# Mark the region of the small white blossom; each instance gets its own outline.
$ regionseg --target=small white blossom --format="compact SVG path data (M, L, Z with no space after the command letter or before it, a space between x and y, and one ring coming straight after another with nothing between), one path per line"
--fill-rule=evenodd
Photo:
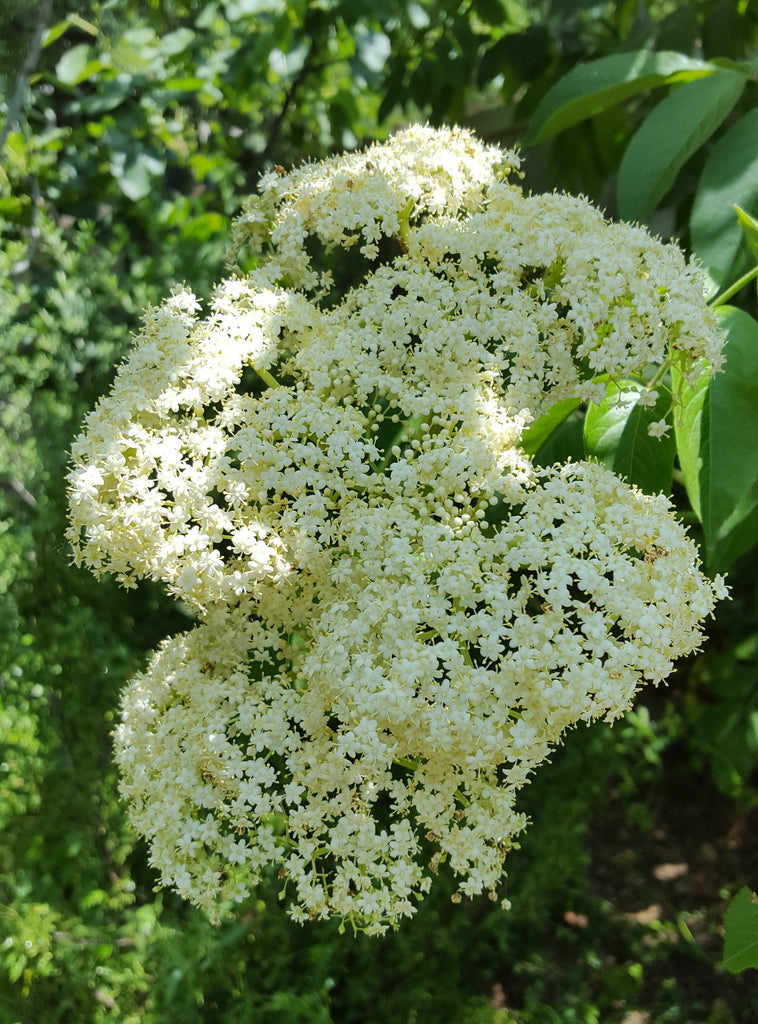
M665 419L665 418L652 423L648 427L648 433L651 437L658 438L666 435L670 429L670 424L668 424Z

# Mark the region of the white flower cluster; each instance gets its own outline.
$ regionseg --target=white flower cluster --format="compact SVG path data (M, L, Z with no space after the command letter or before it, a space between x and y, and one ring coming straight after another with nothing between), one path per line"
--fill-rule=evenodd
M77 559L130 585L140 576L160 580L200 616L196 628L167 641L125 692L116 749L133 823L151 842L151 858L166 883L214 915L224 900L243 900L269 868L279 873L296 920L336 915L374 933L410 915L442 862L448 862L464 895L497 891L505 854L526 822L515 806L516 793L572 724L623 715L640 684L664 680L675 659L698 648L702 622L726 588L700 574L696 550L663 496L646 496L603 468L586 462L538 469L519 446L525 427L561 398L601 398L608 382L676 363L685 375L719 364L721 339L703 302L697 274L679 252L631 226L608 223L588 202L563 195L528 196L507 180L517 156L483 146L465 131L414 127L364 152L265 176L235 227L236 274L220 284L206 317L185 290L146 314L143 332L74 446L70 483L70 539ZM252 271L239 269L247 253L257 260Z

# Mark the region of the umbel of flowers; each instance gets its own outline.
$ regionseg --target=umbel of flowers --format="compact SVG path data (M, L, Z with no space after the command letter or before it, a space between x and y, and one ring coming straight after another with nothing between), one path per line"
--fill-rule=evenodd
M448 863L463 895L497 894L506 854L526 821L515 804L519 789L575 723L622 716L641 684L664 680L676 659L698 648L703 621L726 590L700 573L696 550L663 496L645 495L596 463L536 467L520 447L524 429L561 399L600 400L609 382L644 375L657 386L674 362L685 379L720 363L721 338L703 301L699 275L678 250L629 225L610 223L587 201L560 194L528 195L513 180L519 158L461 131L415 127L365 151L266 175L235 224L230 276L219 284L204 316L192 293L182 289L148 312L132 351L72 448L69 538L77 560L132 587L140 577L159 580L198 615L195 628L167 640L124 692L115 750L132 822L146 838L162 881L211 914L248 896L263 876L277 876L295 920L338 916L375 934L411 915L441 864Z

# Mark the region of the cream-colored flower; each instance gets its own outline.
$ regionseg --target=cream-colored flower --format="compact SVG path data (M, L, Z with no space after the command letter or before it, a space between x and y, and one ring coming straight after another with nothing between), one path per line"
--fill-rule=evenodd
M670 431L670 424L668 424L665 419L665 418L652 423L648 427L648 433L651 437L658 438L665 436Z
M662 682L677 659L700 646L703 621L726 591L722 580L708 581L665 496L646 496L593 463L537 468L520 447L525 428L560 399L603 400L609 381L663 379L674 361L684 379L719 364L721 337L701 297L697 273L679 251L628 225L610 224L588 201L563 195L528 196L507 176L519 166L516 155L479 143L469 131L415 127L365 151L266 176L235 225L236 272L218 286L207 314L187 289L145 314L143 329L107 396L90 415L71 452L69 537L76 559L129 585L142 576L161 581L201 618L195 629L167 641L125 691L116 752L133 823L146 837L163 881L215 916L224 903L244 900L270 865L277 869L295 920L337 916L376 933L412 914L443 861L458 879L459 896L498 891L505 854L526 822L516 805L518 791L572 725L624 714L641 684ZM245 252L258 262L245 274Z

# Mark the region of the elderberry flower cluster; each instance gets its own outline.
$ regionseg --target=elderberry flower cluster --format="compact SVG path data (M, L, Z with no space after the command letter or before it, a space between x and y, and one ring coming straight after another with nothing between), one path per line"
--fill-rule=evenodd
M576 462L539 469L521 447L525 428L562 399L600 400L610 382L646 375L659 388L674 363L683 380L720 363L721 338L703 302L699 275L678 250L629 225L609 223L588 201L563 195L526 195L513 180L517 154L482 145L467 131L413 127L366 151L264 175L235 226L231 276L218 286L205 316L193 294L181 289L147 314L133 350L72 448L69 537L76 559L133 587L139 578L159 580L198 615L196 627L166 641L125 691L115 748L133 824L146 836L162 881L215 916L225 901L244 901L264 874L278 874L295 920L338 916L376 934L412 914L443 862L450 866L461 895L497 894L506 854L525 823L516 794L572 725L623 715L641 684L665 680L676 659L698 648L703 621L726 588L702 575L694 547L663 496L645 495L597 464Z

